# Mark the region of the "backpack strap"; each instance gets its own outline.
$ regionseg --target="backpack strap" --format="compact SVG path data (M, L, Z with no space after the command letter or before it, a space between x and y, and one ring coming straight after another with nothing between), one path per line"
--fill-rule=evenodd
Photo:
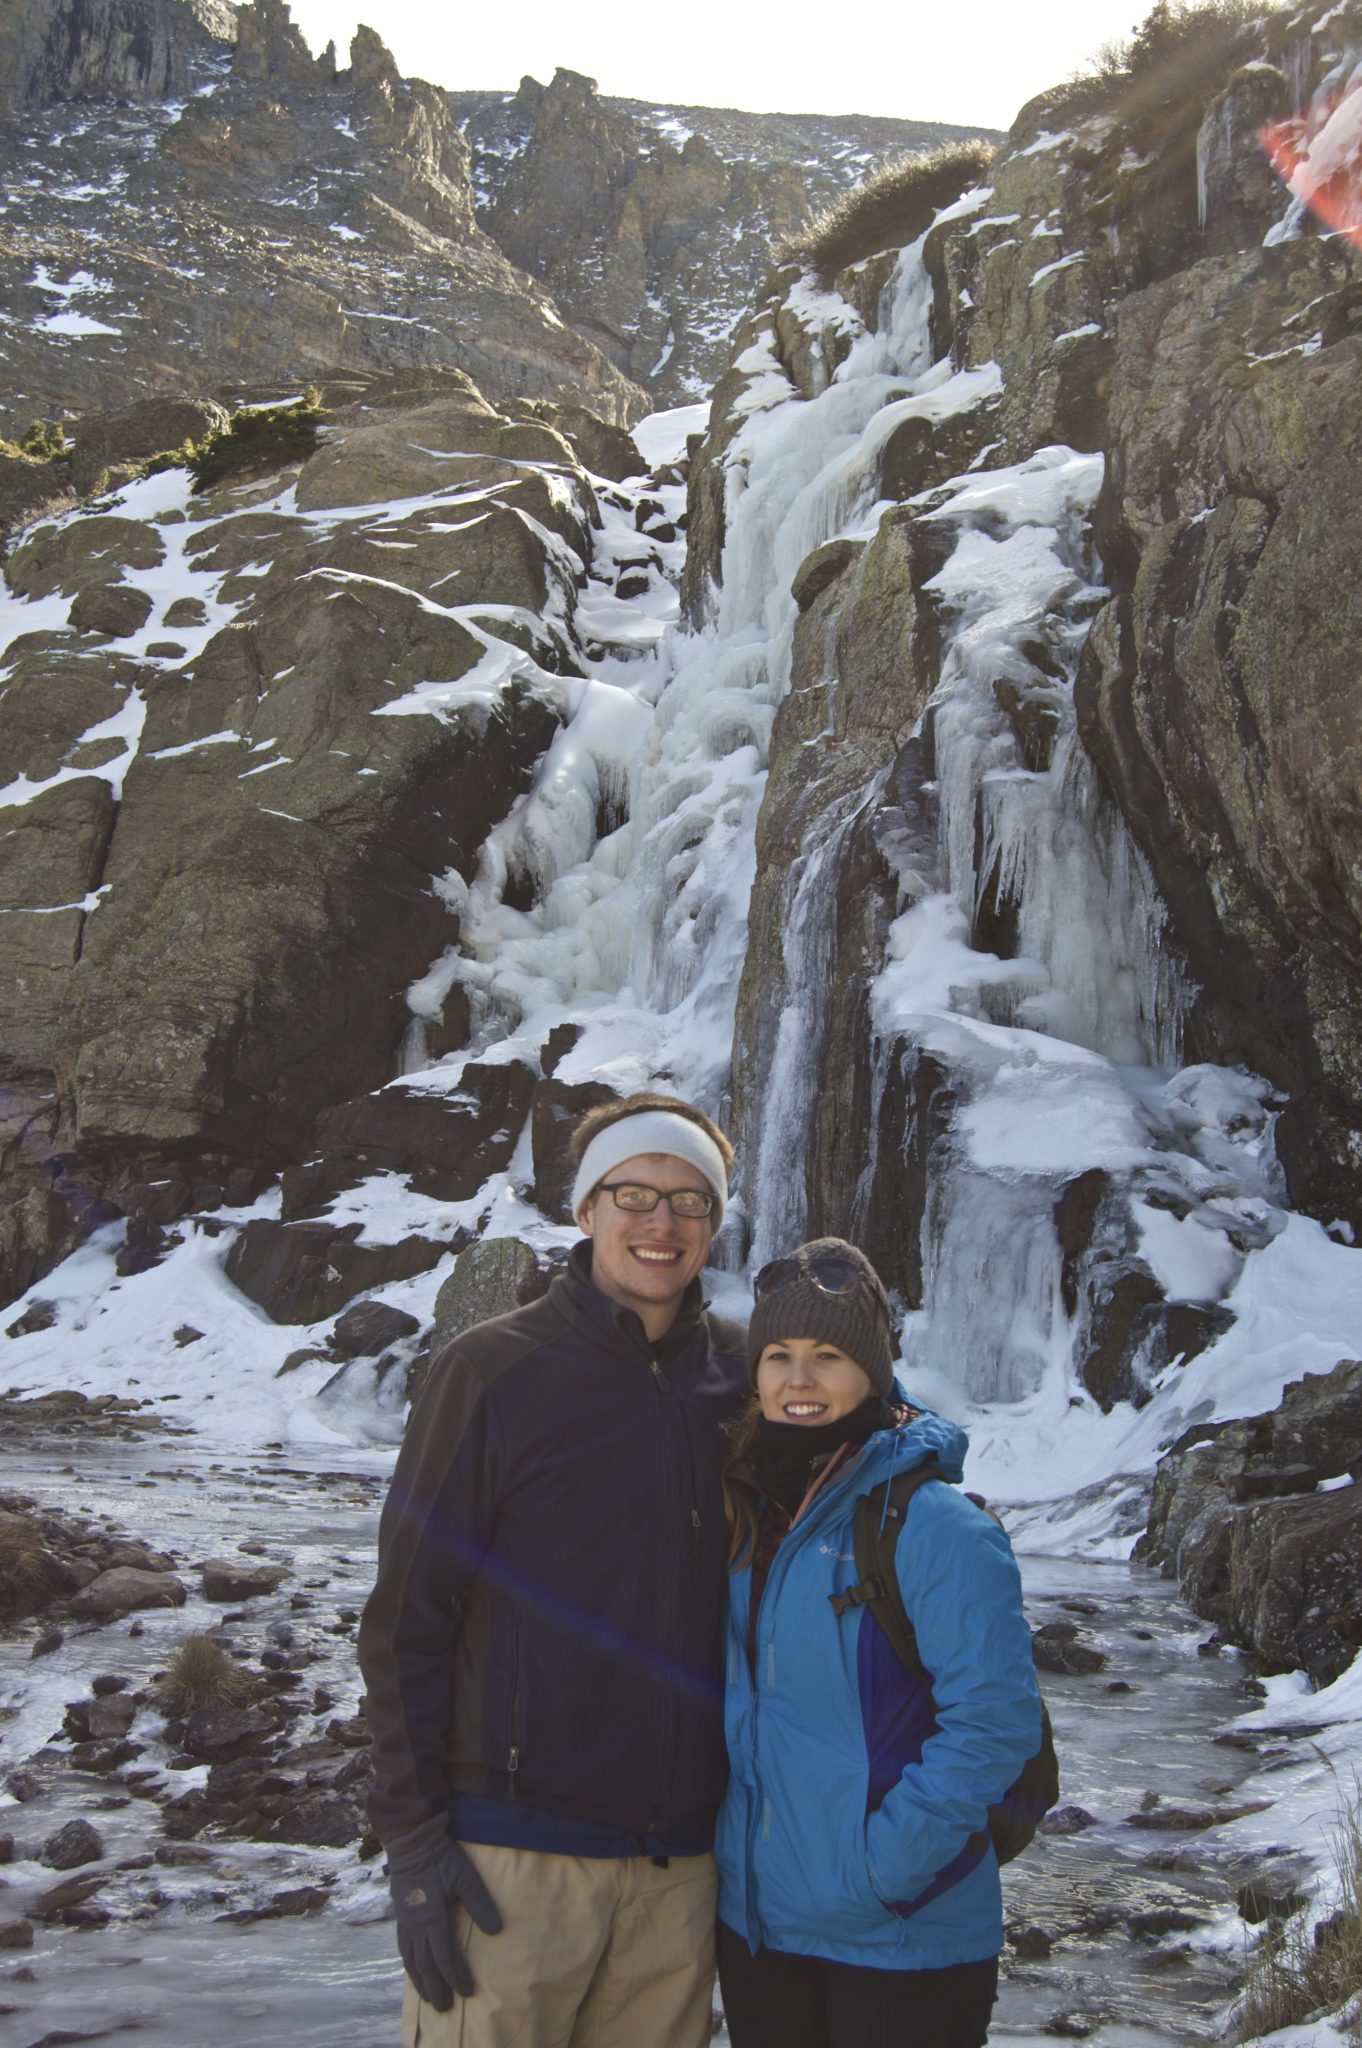
M909 1502L920 1486L931 1481L950 1482L933 1457L877 1486L857 1501L853 1524L854 1555L859 1581L843 1593L828 1596L836 1615L863 1605L871 1609L903 1666L921 1682L930 1683L918 1650L915 1631L905 1608L895 1562L897 1543Z

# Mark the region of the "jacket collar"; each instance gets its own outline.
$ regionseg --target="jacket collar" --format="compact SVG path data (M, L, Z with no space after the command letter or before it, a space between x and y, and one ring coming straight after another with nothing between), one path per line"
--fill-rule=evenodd
M895 1391L900 1418L894 1426L875 1432L864 1445L839 1445L817 1472L792 1522L798 1522L832 1493L841 1493L844 1485L864 1493L881 1482L930 1459L936 1459L948 1480L961 1481L967 1438L957 1426L931 1410L907 1405L901 1392ZM764 1499L754 1470L746 1459L730 1461L724 1476L750 1489Z
M591 1279L591 1239L583 1238L571 1250L566 1269L551 1282L550 1295L554 1305L574 1327L619 1355L635 1360L641 1356L664 1365L684 1349L702 1321L706 1306L699 1278L689 1284L670 1330L654 1345L648 1338L638 1313L611 1300Z

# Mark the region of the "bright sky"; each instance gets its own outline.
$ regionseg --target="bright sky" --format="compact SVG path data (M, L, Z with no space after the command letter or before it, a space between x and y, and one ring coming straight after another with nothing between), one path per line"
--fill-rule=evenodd
M581 9L556 0L510 0L510 4L451 7L443 0L292 0L292 15L316 51L334 38L343 64L356 23L366 21L384 37L403 72L455 89L514 89L526 72L546 83L559 65L595 76L604 94L678 104L740 107L752 111L867 113L1006 129L1025 101L1080 69L1103 42L1126 37L1148 11L1149 0L969 0L968 7L915 0L868 0L840 18L795 3L779 8L721 0L681 0L673 8L639 6L635 0L599 0Z

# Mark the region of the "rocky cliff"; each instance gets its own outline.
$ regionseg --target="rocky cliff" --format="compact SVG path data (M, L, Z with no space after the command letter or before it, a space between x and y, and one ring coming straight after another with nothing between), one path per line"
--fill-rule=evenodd
M931 123L743 117L601 101L591 81L569 72L513 95L449 94L402 77L377 34L361 27L343 70L331 49L315 62L282 0L20 0L0 23L0 160L15 166L0 224L0 284L8 314L0 334L0 432L146 394L309 375L334 367L382 371L444 362L467 371L491 397L579 397L608 419L636 418L647 406L701 396L720 366L729 328L763 282L772 243L886 153L925 147L956 132Z
M729 332L764 286L773 248L887 157L930 149L972 133L945 124L860 117L758 116L727 110L652 105L602 97L587 76L560 69L547 87L527 77L515 95L451 94L468 141L480 222L509 256L548 286L567 317L660 406L704 397L724 366Z
M36 106L52 100L112 97L135 101L178 96L188 89L192 65L217 43L235 38L237 9L227 0L31 0L9 7L0 21L0 106Z
M441 92L401 77L380 38L362 27L343 70L331 50L314 61L283 0L257 0L230 17L231 41L212 36L183 0L28 0L9 20L10 48L0 47L11 103L0 115L0 161L12 167L0 223L0 287L7 314L0 331L0 432L160 393L311 377L332 367L374 372L444 364L466 371L492 396L577 398L618 421L647 410L644 395L561 317L548 294L516 268L475 223L466 146Z

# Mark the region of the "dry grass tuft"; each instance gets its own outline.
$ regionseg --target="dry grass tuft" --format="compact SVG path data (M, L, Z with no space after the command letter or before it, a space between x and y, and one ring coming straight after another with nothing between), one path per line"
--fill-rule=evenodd
M58 1567L37 1538L21 1521L7 1519L0 1527L0 1614L13 1618L34 1613L62 1588L62 1576Z
M905 246L924 232L937 212L986 176L995 153L992 145L978 139L946 146L929 153L897 158L885 163L860 185L844 195L780 245L776 256L781 263L798 262L827 282L842 268L885 250Z
M1311 1931L1303 1914L1263 1940L1250 1960L1247 1981L1237 2009L1237 2040L1247 2042L1274 2031L1330 2015L1362 1993L1362 1791L1355 1786L1352 1804L1341 1816L1332 1841L1340 1894L1336 1910ZM1362 2007L1360 2003L1344 2040L1362 2041Z
M258 1686L250 1674L243 1670L213 1636L197 1632L181 1639L164 1674L157 1681L155 1689L159 1705L170 1715L183 1715L200 1710L244 1705L256 1696Z

